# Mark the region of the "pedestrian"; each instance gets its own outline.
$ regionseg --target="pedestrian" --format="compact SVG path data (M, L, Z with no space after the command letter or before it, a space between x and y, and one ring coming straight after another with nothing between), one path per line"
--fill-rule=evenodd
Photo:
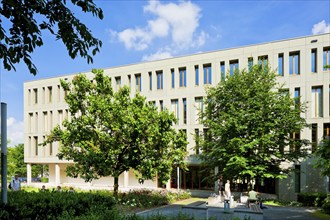
M220 175L218 179L218 192L221 198L222 195L225 195L223 194L224 190L223 181L223 177Z
M15 174L15 176L13 180L11 182L11 190L13 191L17 191L21 190L21 182L20 182L18 174Z

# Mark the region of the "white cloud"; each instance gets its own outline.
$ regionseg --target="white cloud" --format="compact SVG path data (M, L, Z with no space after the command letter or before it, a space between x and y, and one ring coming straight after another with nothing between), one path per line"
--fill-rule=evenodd
M324 19L323 21L322 19L322 21L318 23L313 25L312 32L313 35L318 34L326 33L330 33L330 23L327 24Z
M164 59L173 57L170 52L166 51L164 51L160 50L153 54L145 55L143 56L142 60L145 61L151 61Z
M180 49L185 49L204 45L206 36L204 32L196 35L196 31L199 25L199 21L201 17L201 9L196 5L189 1L184 1L177 3L162 3L157 0L153 1L149 1L148 4L144 8L144 12L154 15L156 18L148 20L145 27L128 28L120 32L111 31L111 36L117 36L118 40L123 43L127 49L144 50L150 47L153 40L157 38L164 38L170 36L172 42L171 45Z
M7 117L7 140L11 141L9 143L10 146L14 146L18 144L24 143L24 125L23 121L18 121L14 118L13 117L9 117L8 119Z

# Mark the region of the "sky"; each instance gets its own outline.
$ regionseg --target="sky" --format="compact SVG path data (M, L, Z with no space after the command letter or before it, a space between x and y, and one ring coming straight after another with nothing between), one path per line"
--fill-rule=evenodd
M31 75L24 63L16 65L16 71L5 71L1 59L0 70L1 91L0 96L1 102L7 103L7 119L9 146L13 146L19 143L23 143L24 131L23 112L24 108L23 91L24 82L46 78L89 71L94 68L106 68L123 65L186 55L248 45L330 32L330 0L275 0L271 1L261 0L247 0L243 1L233 0L167 1L119 0L100 0L94 1L98 7L102 8L104 15L104 19L100 20L93 16L79 11L77 7L68 6L82 22L86 24L94 36L104 42L101 51L94 58L93 64L87 64L87 61L81 58L71 59L61 41L56 41L54 36L47 32L41 32L45 44L36 50L31 56L34 63L38 67L38 72L36 76Z

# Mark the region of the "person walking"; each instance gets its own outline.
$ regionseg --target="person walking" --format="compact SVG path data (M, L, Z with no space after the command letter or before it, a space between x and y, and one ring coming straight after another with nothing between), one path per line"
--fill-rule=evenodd
M21 182L20 182L18 174L15 174L15 176L13 180L11 182L11 190L13 191L17 191L21 190Z

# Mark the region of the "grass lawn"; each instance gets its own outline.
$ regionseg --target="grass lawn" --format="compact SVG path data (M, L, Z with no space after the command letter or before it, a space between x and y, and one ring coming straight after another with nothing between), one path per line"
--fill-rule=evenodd
M329 220L330 219L330 215L328 214L326 214L322 212L319 210L317 210L317 211L313 213L313 215L321 219L325 220Z

